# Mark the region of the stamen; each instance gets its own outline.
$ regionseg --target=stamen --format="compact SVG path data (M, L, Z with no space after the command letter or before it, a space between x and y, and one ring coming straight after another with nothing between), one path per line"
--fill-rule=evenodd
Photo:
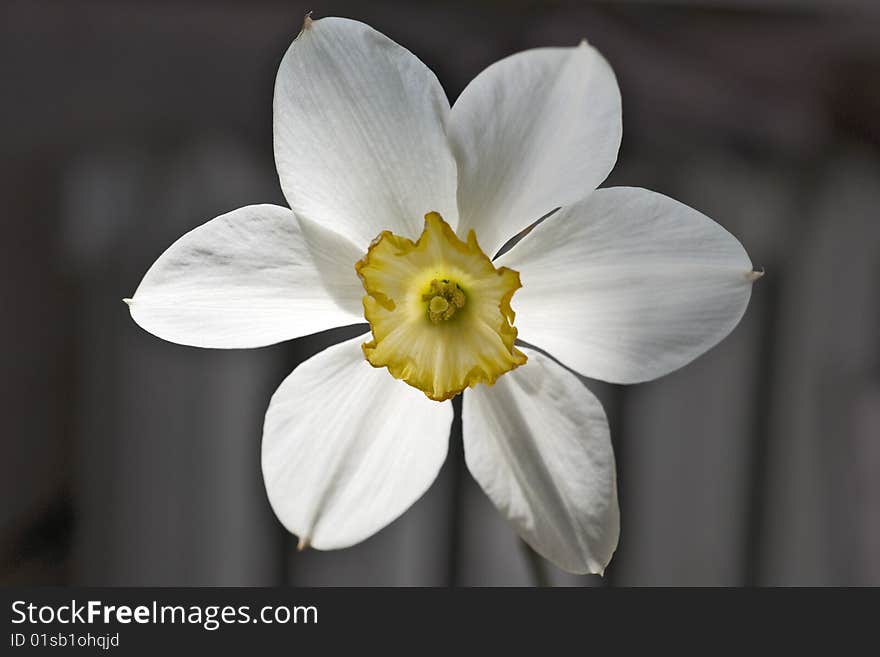
M452 282L448 279L432 279L428 292L422 294L422 301L428 301L427 310L428 317L434 324L451 319L455 315L456 311L464 307L466 299L464 292L458 284Z
M440 296L433 296L429 304L429 311L433 314L446 312L445 311L449 308L450 304L444 297Z

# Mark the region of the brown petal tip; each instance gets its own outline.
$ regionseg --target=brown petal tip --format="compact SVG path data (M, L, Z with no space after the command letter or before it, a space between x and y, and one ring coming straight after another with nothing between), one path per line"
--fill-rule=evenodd
M746 277L749 282L754 282L764 276L765 272L764 268L762 267L757 269L746 273Z

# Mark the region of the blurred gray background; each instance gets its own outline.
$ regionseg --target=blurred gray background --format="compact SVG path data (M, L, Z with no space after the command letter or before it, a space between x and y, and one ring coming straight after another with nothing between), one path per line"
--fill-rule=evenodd
M736 234L767 275L757 284L747 316L732 336L697 362L657 382L624 388L587 382L606 404L616 444L622 513L621 544L605 578L549 573L558 585L879 585L880 575L880 4L874 0L563 2L300 2L290 1L6 0L0 3L0 175L3 425L0 459L0 584L275 585L529 585L530 568L516 538L464 469L458 435L438 482L409 512L378 535L349 551L299 553L270 511L258 467L262 418L271 393L293 366L343 336L339 331L256 351L203 351L162 342L136 327L123 304L155 257L184 232L223 212L253 202L283 202L273 165L270 103L276 66L307 11L363 19L415 52L436 72L452 100L481 69L504 55L539 45L573 45L585 36L603 52L616 70L624 98L624 138L618 166L607 183L652 187L699 209Z

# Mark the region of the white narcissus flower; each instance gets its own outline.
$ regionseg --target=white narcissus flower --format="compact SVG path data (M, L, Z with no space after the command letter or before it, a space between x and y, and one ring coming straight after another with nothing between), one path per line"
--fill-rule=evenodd
M586 376L619 384L650 380L683 366L724 338L743 316L756 274L740 242L706 216L661 194L637 188L596 189L613 167L621 138L621 100L613 72L601 55L585 42L574 48L543 48L515 54L485 69L451 107L435 75L410 52L361 22L328 18L307 22L281 62L274 95L274 149L281 186L291 208L251 205L218 217L183 236L155 261L129 302L132 318L147 331L176 343L215 348L260 347L338 326L369 321L372 334L332 346L295 368L273 395L264 424L262 466L269 499L279 520L305 544L326 550L355 545L394 520L430 487L446 456L453 410L450 398L463 392L463 440L468 469L523 539L554 564L573 573L602 573L616 547L619 529L615 468L607 421L599 402L564 365ZM501 257L490 259L506 241L555 208L561 208ZM553 356L514 344L518 336Z

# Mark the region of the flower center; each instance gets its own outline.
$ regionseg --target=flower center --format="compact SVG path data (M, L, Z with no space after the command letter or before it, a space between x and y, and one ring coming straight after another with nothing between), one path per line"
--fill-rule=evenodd
M429 318L434 324L451 319L455 315L457 310L464 307L466 299L464 292L458 284L445 279L441 280L433 279L430 284L429 291L422 295L422 300L427 302L427 313Z
M386 367L392 375L423 391L429 398L440 401L452 398L466 388L480 383L493 384L498 377L526 362L526 356L514 346L518 331L512 326L515 316L510 304L514 292L521 286L519 273L505 267L496 268L480 248L472 230L466 242L460 240L449 225L435 212L425 216L425 228L416 243L385 230L373 243L364 258L354 266L367 292L363 300L365 315L371 326L373 339L363 345L364 356L375 367Z

